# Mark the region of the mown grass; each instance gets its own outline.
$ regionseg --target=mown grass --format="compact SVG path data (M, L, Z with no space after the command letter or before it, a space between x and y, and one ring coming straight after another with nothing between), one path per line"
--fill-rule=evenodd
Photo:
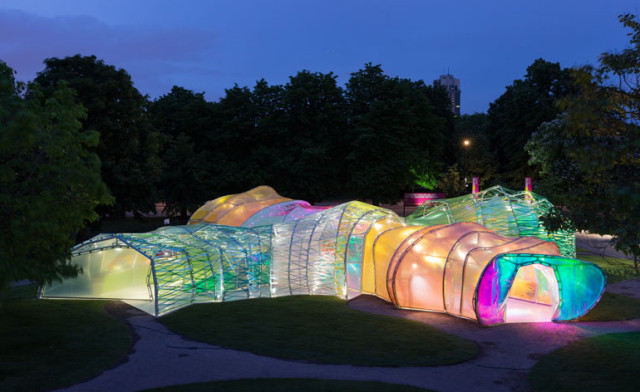
M131 343L130 329L122 322L111 317L103 308L108 301L51 301L34 299L37 288L34 284L29 286L16 287L0 292L0 391L46 391L66 386L92 378L104 370L115 365L128 350Z
M154 389L145 390L144 392L205 392L214 391L237 392L256 392L260 391L297 392L301 391L308 392L408 392L431 391L432 390L403 385L378 382L310 379L297 379L277 378L275 379L255 379L220 381L203 383L187 384Z
M640 373L637 368L640 361L640 332L628 332L603 335L575 342L559 349L542 358L532 369L529 376L529 380L533 390L538 392L583 391L638 391L640 383Z
M579 321L616 321L640 318L640 300L635 298L629 297L624 295L605 292L600 300L591 311L579 319Z
M328 296L293 296L269 299L254 299L222 303L193 305L160 318L161 322L177 333L212 344L279 358L320 363L361 365L366 366L435 366L462 362L477 356L478 348L475 343L450 335L424 324L410 320L371 314L349 308L343 300Z
M640 277L640 270L635 269L632 260L631 260L612 257L580 253L581 249L578 249L578 259L591 262L598 265L605 273L607 277L607 283L613 283Z

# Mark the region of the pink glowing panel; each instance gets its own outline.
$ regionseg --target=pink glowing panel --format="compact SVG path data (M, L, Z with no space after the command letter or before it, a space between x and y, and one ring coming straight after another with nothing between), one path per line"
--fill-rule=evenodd
M308 202L300 200L289 200L272 205L258 211L246 220L242 225L244 227L250 227L261 226L280 223L291 220L297 220L324 210L330 207L319 207L311 206Z

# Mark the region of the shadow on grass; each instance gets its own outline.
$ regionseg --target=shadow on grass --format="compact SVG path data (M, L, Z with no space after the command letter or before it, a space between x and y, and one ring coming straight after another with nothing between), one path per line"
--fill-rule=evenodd
M600 300L592 310L584 316L579 319L579 321L617 321L640 318L640 300L623 295L605 292Z
M432 391L432 390L403 385L364 381L321 380L319 379L293 379L284 378L280 379L255 379L222 381L203 383L187 384L161 388L146 390L142 392L205 392L214 391L237 392L276 391L281 392L297 392L301 391L310 392L409 392Z
M253 299L222 303L193 305L162 317L158 320L174 331L185 336L212 344L279 358L331 364L348 364L366 366L432 366L452 364L466 361L476 356L478 352L477 344L414 321L372 314L349 308L343 300L329 296L292 296L268 299Z
M533 390L538 392L579 391L637 391L640 384L640 373L637 366L640 361L640 332L628 332L603 335L578 341L561 348L542 358L531 370L529 378Z
M15 287L0 293L0 390L15 391L41 391L50 390L74 384L91 378L116 364L129 348L131 341L131 334L127 325L107 314L104 308L107 301L53 301L33 299L37 288L33 285Z

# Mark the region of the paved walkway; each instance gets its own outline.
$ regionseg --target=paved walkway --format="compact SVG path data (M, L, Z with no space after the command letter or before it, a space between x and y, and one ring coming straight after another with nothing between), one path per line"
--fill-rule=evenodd
M488 328L482 327L473 322L441 314L400 310L377 298L369 296L361 296L349 302L350 307L369 312L413 319L476 342L480 348L480 355L472 361L450 366L392 368L339 365L325 365L283 360L227 349L189 340L173 333L149 315L121 303L117 306L134 330L138 338L125 362L89 381L61 390L70 392L113 391L125 392L170 385L230 379L282 377L380 381L435 389L442 392L466 390L481 391L528 391L527 373L537 360L555 349L577 340L611 332L640 331L640 319L617 322L549 323L511 324ZM640 279L610 284L606 290L640 298Z
M124 363L87 382L72 386L63 391L114 391L125 392L169 385L231 379L272 377L321 378L352 380L369 380L411 385L434 389L441 392L466 390L483 391L528 391L527 372L541 357L556 349L576 340L612 332L640 331L640 319L619 322L551 323L510 324L488 328L481 327L470 321L435 313L399 310L376 297L362 296L351 301L348 306L369 312L413 319L476 342L481 350L479 356L473 360L462 364L437 367L413 367L399 368L365 367L342 365L321 365L296 361L281 360L223 348L189 340L173 333L150 316L125 304L118 305L126 314L127 320L133 327L139 338ZM612 285L612 289L619 292L631 289L640 297L640 279Z

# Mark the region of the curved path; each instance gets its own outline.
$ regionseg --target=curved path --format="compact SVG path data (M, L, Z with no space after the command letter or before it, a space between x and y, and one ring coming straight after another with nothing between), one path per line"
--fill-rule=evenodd
M170 331L151 316L121 303L114 306L133 328L138 338L124 362L89 381L71 386L62 391L114 391L125 392L170 385L230 379L280 377L382 381L434 389L441 392L466 390L483 391L528 391L527 373L537 360L546 354L573 341L605 333L640 330L640 319L617 322L548 323L510 324L488 328L481 327L473 322L441 314L400 310L377 298L369 296L361 296L349 302L350 307L369 312L413 319L476 342L481 349L478 357L471 361L456 365L433 367L410 367L400 368L378 367L363 367L344 365L325 365L277 359L218 347L186 339ZM640 279L610 285L607 290L640 296Z

